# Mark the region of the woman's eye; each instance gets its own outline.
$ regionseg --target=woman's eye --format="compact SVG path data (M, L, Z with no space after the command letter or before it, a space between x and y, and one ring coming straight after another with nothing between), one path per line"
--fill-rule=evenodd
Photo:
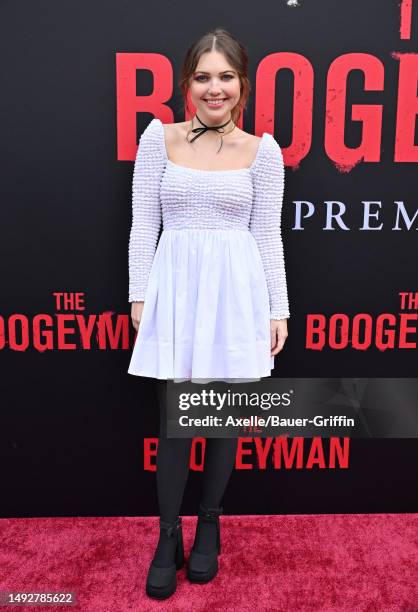
M196 80L202 82L208 78L204 75L201 75L197 77L196 76ZM233 75L223 75L223 78L229 80L233 78Z

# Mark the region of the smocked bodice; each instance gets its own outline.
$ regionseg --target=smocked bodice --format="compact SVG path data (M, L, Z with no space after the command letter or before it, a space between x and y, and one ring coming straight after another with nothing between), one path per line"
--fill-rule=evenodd
M226 171L209 171L186 168L173 163L168 159L162 178L160 193L163 228L168 229L198 228L207 229L248 229L250 221L253 193L252 177L249 169Z

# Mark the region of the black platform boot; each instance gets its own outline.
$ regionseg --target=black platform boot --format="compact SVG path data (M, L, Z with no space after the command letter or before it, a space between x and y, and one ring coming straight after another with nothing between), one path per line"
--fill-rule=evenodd
M197 551L192 548L188 561L187 574L188 579L193 582L205 583L213 579L216 575L218 571L218 555L221 551L220 534L220 528L219 517L223 512L223 508L207 508L200 503L198 513L198 522L205 521L216 524L216 547L211 553L202 553Z
M171 538L176 538L175 556L174 563L167 567L158 567L152 562L148 572L146 584L146 593L151 597L159 599L164 599L169 597L175 592L177 585L177 581L176 570L180 569L184 563L184 551L182 530L181 517L178 517L178 519L171 523L160 520L160 530L165 532L166 537Z

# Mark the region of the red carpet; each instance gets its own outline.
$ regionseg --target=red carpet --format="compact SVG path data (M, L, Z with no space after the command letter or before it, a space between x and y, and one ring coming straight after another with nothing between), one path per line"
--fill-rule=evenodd
M178 572L178 588L174 596L162 602L151 600L144 593L145 578L158 536L158 518L80 518L0 519L0 591L76 591L78 599L77 606L7 606L0 609L22 611L79 610L83 612L117 612L161 609L187 611L252 610L291 611L386 612L393 611L412 612L418 610L418 514L364 515L221 516L222 553L219 558L220 572L213 581L205 585L190 584L185 577L184 569ZM195 517L183 517L186 558L194 535Z

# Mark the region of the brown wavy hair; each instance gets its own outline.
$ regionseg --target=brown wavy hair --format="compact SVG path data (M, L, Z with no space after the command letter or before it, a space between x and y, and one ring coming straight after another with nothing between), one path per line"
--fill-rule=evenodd
M200 58L204 53L212 51L217 51L223 54L227 60L237 72L239 77L241 88L240 98L237 104L231 111L232 120L236 125L243 110L245 110L251 89L251 86L248 74L248 55L246 50L242 44L230 33L224 29L219 27L206 33L192 44L186 53L181 70L181 74L178 84L180 88L183 99L184 110L191 114L187 99L190 79L195 71Z

